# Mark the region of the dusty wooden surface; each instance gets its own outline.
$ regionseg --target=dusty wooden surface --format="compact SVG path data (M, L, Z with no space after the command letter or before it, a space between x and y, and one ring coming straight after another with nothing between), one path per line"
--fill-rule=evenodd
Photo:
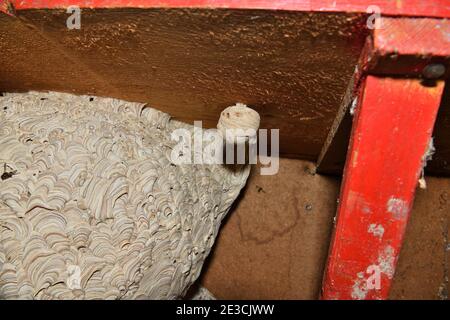
M244 193L234 210L229 215L221 230L210 260L204 268L202 282L213 294L222 299L314 299L318 297L338 195L339 183L337 179L311 174L312 163L297 160L281 159L279 176L261 176L255 169ZM445 297L445 292L450 289L444 279L448 272L449 252L444 250L448 245L447 233L450 216L450 179L427 177L428 190L417 190L417 196L406 232L404 250L401 251L390 299L437 299Z
M83 9L81 30L68 30L65 25L68 14L63 10L19 10L17 19L0 13L0 91L49 90L94 94L147 103L184 121L203 120L205 126L214 127L222 109L237 102L242 102L255 107L262 115L262 127L280 129L281 152L285 156L316 160L329 132L361 51L367 30L363 28L365 19L361 15L336 13L274 12L261 10L153 9L116 9L99 10ZM436 129L437 159L428 165L431 174L450 174L450 144L447 138L450 131L450 98L447 93ZM335 166L340 169L343 160L336 159Z
M20 20L0 14L0 90L11 91L31 89L40 90L51 89L116 97L127 100L145 102L184 121L203 120L205 126L215 126L221 110L239 101L253 107L262 115L262 128L280 128L280 147L283 153L313 159L317 157L333 120L359 55L365 33L362 16L355 15L316 13L274 12L257 10L133 9L82 10L81 30L68 30L66 26L67 12L60 10L24 10L17 12Z

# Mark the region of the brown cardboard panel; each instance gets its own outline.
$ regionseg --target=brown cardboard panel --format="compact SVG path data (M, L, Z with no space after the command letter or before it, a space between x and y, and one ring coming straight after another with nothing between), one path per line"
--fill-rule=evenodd
M406 232L404 244L399 258L399 262L390 295L390 299L448 299L449 287L449 265L450 252L449 241L450 205L450 178L427 178L427 190L417 189L414 206Z
M243 195L235 210L229 213L229 218L223 226L209 262L203 275L202 283L217 297L223 299L314 299L318 297L322 274L327 252L334 214L336 209L339 183L337 179L312 174L313 163L297 160L281 159L279 174L272 176L261 176L258 169L253 170L251 178Z
M257 167L253 172L246 188L240 200L223 225L208 263L204 268L201 283L220 299L316 299L319 295L322 278L339 191L339 179L311 174L313 166L310 162L297 160L281 159L279 174L274 176L260 176ZM447 251L450 213L450 179L427 177L427 190L419 189L406 233L391 293L391 299L439 299L448 297L448 265L449 251Z

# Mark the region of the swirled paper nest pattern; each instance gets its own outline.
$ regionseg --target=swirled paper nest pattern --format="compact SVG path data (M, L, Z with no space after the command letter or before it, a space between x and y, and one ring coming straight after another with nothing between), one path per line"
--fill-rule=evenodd
M0 259L0 299L174 299L182 297L199 275L202 265L212 246L223 218L245 183L249 173L248 165L233 169L220 165L177 165L171 162L170 155L176 141L171 140L171 131L183 127L193 132L193 127L170 119L169 115L138 103L132 103L114 99L56 93L6 94L0 97Z

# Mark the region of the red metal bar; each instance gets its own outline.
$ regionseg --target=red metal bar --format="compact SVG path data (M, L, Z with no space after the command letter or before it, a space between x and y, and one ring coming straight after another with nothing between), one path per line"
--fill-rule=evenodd
M214 8L255 9L262 9L303 11L346 12L350 12L365 13L369 6L378 6L382 14L386 15L403 16L446 17L450 17L450 2L447 0L435 0L431 1L423 0L399 0L395 1L389 0L272 0L165 0L12 0L16 10L39 8L65 8L71 5L77 5L83 8L108 8L127 7L150 8L156 7L169 8L181 7Z
M398 79L367 76L362 100L356 111L341 191L340 203L337 215L337 221L324 280L322 299L387 299L409 214L413 203L415 189L423 164L423 157L427 150L439 106L444 85L443 81L438 81L434 87L424 87L419 79Z

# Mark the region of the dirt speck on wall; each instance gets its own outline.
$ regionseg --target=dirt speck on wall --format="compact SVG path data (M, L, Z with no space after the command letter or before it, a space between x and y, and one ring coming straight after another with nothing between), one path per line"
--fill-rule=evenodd
M312 174L313 164L307 161L280 159L280 172L274 176L260 176L258 168L254 168L245 190L236 206L227 216L209 260L205 266L201 280L203 285L219 299L317 299L319 295L338 198L340 180L333 178ZM390 299L448 299L448 239L450 208L450 179L427 177L427 190L418 190L391 291Z

